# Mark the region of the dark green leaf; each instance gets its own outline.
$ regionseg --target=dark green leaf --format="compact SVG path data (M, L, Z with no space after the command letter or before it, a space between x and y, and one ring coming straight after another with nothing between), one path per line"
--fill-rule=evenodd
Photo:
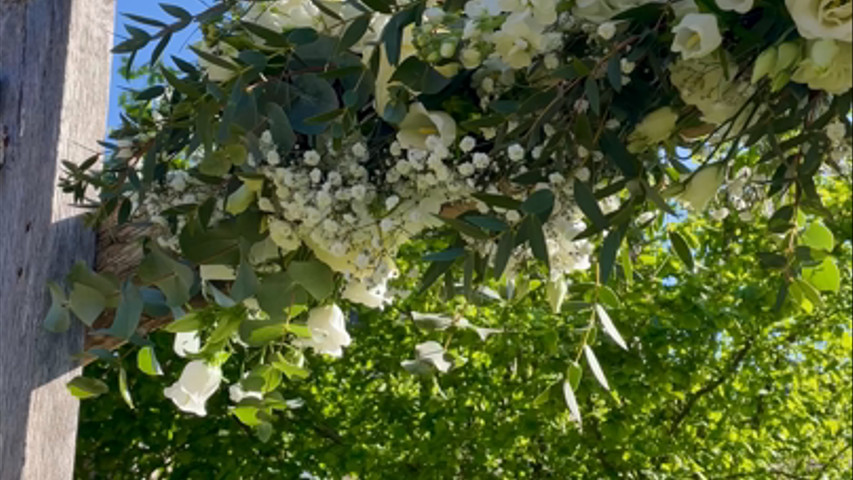
M604 230L609 226L609 222L602 212L594 195L589 186L577 179L574 179L574 196L579 208L591 221L594 227L600 230Z
M670 231L669 234L670 241L675 251L687 269L692 272L694 269L694 261L692 253L685 239L678 232Z

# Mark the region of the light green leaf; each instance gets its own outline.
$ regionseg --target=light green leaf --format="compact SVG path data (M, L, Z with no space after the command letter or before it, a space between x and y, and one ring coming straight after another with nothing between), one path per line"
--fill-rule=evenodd
M109 391L108 387L102 380L80 376L79 376L67 383L66 387L72 395L80 399L84 399L93 398Z
M122 365L119 370L119 387L120 393L123 399L132 411L135 407L127 385L127 375L126 371Z
M563 391L565 400L568 407L572 415L572 419L578 423L579 429L582 425L582 420L579 407L572 387L569 381L563 381Z
M139 369L148 375L153 376L163 375L163 371L156 357L155 349L151 346L145 346L140 349L137 354L137 365Z
M808 228L804 231L800 237L800 244L816 249L828 251L832 251L835 244L833 233L820 221L817 221L810 224Z
M840 287L841 278L839 269L831 257L826 257L817 267L807 267L802 269L803 278L815 288L820 291L828 291L837 292Z

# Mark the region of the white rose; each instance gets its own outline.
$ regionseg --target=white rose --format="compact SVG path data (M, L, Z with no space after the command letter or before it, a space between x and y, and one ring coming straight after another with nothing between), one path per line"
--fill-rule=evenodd
M306 340L301 340L301 345L313 348L317 353L326 354L339 359L343 354L343 347L350 345L351 339L345 328L344 314L336 304L326 306L316 307L309 311L307 325L311 332L313 338Z
M673 52L680 52L685 59L702 57L710 53L720 46L722 39L717 23L717 18L712 14L692 13L684 16L680 23L673 28L674 38L671 48Z
M753 5L753 0L716 0L717 5L723 10L734 11L740 13L745 13L752 9Z
M178 332L175 336L173 345L173 349L178 356L185 357L190 354L197 354L201 349L201 341L197 331L190 332Z
M722 183L724 177L725 165L721 164L717 164L702 168L693 175L689 180L680 196L681 200L689 204L693 210L698 212L704 210L709 202L714 196Z
M808 39L819 39L824 38L840 40L846 42L853 42L853 3L849 0L786 0L785 4L794 21L801 36Z
M220 368L211 366L200 360L195 360L188 363L184 368L178 381L164 389L165 396L173 401L180 410L202 416L206 416L205 404L207 400L219 387L222 377Z
M448 113L437 111L427 111L421 103L413 103L410 107L406 116L400 124L400 129L397 134L397 139L402 146L407 149L416 148L422 150L426 149L426 138L432 135L438 136L444 146L448 147L455 142L456 134L456 123Z
M795 82L808 84L811 89L822 90L834 94L841 94L853 88L853 47L851 43L828 40L809 41L809 56L799 63L791 78Z

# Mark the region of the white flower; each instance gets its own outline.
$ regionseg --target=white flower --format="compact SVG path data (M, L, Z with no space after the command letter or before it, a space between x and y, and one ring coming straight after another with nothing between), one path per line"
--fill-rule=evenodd
M544 27L535 20L530 12L525 11L511 14L502 25L500 30L493 35L492 39L495 46L495 52L505 64L514 69L521 69L530 65L534 54L539 53L543 50L544 40L543 31Z
M188 363L184 368L178 381L164 389L164 395L173 401L180 410L202 416L206 416L205 404L207 400L219 387L222 377L220 368L211 366L200 360L195 360Z
M680 196L681 200L689 204L693 210L699 212L704 210L709 202L715 195L725 177L725 164L717 164L702 168L693 175L689 180Z
M473 137L469 136L465 136L460 140L459 145L460 149L464 152L467 153L473 150L476 145L476 141Z
M827 136L832 142L836 144L840 143L844 140L846 133L846 129L843 123L837 119L827 125L825 129Z
M456 136L456 123L448 113L437 111L427 111L421 103L413 103L410 107L406 116L400 124L400 129L397 134L397 139L403 148L412 149L426 149L426 143L427 137L434 135L439 137L443 145L448 147L454 143Z
M201 349L201 340L197 331L192 331L190 332L178 332L175 336L173 345L173 349L176 354L181 357L185 357L190 354L197 354Z
M476 168L481 170L486 168L490 165L491 161L489 155L481 152L477 152L472 156L472 160Z
M356 303L361 304L369 308L377 308L381 309L392 301L387 294L387 287L385 282L371 288L367 287L364 282L356 280L351 280L347 285L341 295L343 299Z
M717 5L723 10L734 11L740 13L746 13L753 8L753 0L716 0Z
M598 26L597 31L598 36L605 40L609 40L612 39L616 32L616 24L613 22L604 22Z
M507 153L510 159L514 161L520 161L524 159L525 152L523 147L517 143L510 145L507 149Z
M675 128L678 117L678 113L673 109L669 107L662 107L650 113L638 124L628 138L629 143L628 148L629 152L636 153L641 151L648 146L654 146L668 139L672 134Z
M794 21L801 36L808 39L833 39L848 42L853 41L853 3L849 0L786 0L785 4Z
M692 13L687 15L673 28L674 38L671 49L675 52L680 52L685 59L703 57L716 49L722 43L722 37L718 28L716 17L712 14Z
M553 70L559 67L560 63L557 55L553 53L549 53L545 55L543 60L545 67L550 70Z
M853 44L845 42L839 42L831 40L819 40L809 42L809 56L801 61L790 79L799 83L806 83L812 89L825 91L834 94L841 94L853 88Z
M236 70L229 69L214 63L210 62L200 56L198 59L199 66L207 73L210 80L216 82L225 82L232 78L236 75ZM194 45L197 49L222 58L227 61L228 57L238 54L237 49L224 42L220 42L214 47L208 46L206 42L200 41Z
M305 346L312 348L317 352L339 358L343 355L343 347L350 345L351 339L345 328L344 314L336 304L326 306L316 307L309 311L307 325L311 332L312 338L307 340L303 339L299 342Z
M590 170L586 167L582 167L580 168L574 172L574 177L581 181L582 182L587 182L590 178L591 174Z
M303 161L306 165L311 166L317 166L319 163L321 158L318 152L314 150L309 150L303 153Z

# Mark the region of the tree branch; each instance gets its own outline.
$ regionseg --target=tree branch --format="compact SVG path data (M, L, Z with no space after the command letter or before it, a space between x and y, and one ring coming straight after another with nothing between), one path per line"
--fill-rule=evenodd
M729 366L720 376L704 386L697 391L691 394L684 406L675 416L670 429L671 434L677 430L681 423L688 415L699 399L703 396L711 392L724 383L739 367L753 346L753 342L750 338L746 343L734 356Z

